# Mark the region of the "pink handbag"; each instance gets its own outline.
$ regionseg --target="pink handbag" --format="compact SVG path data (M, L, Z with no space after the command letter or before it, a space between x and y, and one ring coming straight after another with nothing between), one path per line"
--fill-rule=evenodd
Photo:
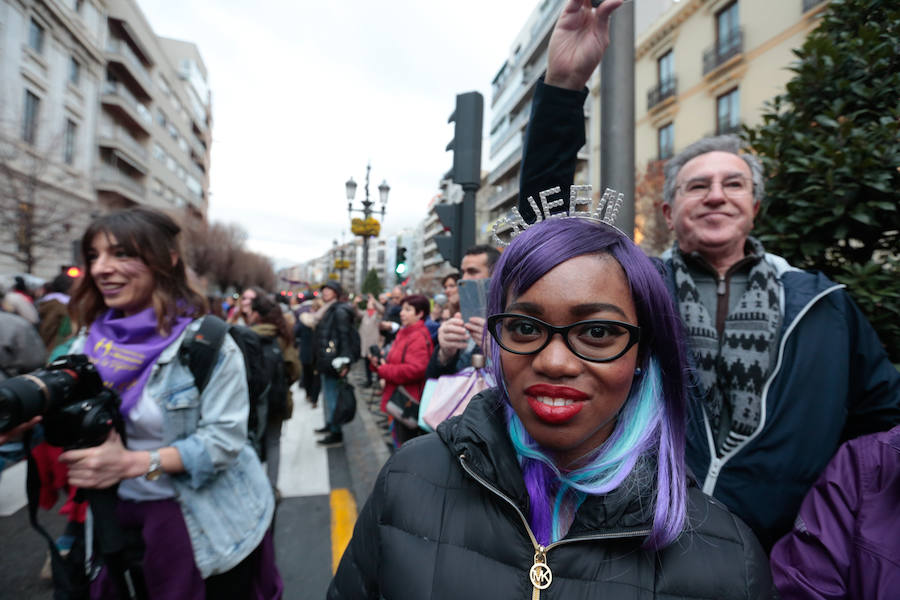
M484 369L469 367L455 374L441 376L436 380L430 380L426 386L426 390L423 394L422 407L423 412L420 424L433 431L440 423L449 418L460 414L464 411L471 399L480 392L493 386L493 379L491 374ZM431 390L431 394L427 397L429 383L435 382Z

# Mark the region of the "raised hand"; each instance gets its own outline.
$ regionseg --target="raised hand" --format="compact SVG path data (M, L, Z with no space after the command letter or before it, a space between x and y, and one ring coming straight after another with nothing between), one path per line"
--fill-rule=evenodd
M622 4L624 0L605 0L596 8L591 7L591 0L569 0L563 9L550 38L548 54L548 64L545 80L547 84L574 90L582 89L600 62L609 44L609 27L611 14Z

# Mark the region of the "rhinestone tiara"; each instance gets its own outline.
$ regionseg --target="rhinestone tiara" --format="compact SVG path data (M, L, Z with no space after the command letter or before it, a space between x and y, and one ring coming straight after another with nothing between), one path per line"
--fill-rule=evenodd
M624 200L624 195L607 187L600 199L594 201L591 185L573 185L570 189L570 196L567 209L561 196L550 201L549 196L560 193L561 188L557 186L539 193L539 206L531 195L526 199L536 217L535 222L529 224L522 218L518 207L514 207L508 215L496 220L492 230L492 236L496 245L501 248L507 247L512 240L530 227L540 222L553 219L580 218L602 223L625 235L615 224L618 212Z

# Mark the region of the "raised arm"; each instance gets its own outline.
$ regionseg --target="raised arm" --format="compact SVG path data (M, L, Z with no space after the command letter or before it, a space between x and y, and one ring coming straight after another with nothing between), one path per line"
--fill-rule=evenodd
M599 64L609 43L610 14L622 4L621 0L607 0L594 10L589 0L570 0L564 7L556 24L549 43L547 72L543 80L538 82L532 105L532 110L524 142L518 206L524 219L532 223L535 217L526 199L531 196L537 200L539 192L560 185L562 198L568 198L568 187L574 179L578 151L585 143L583 104L587 96L586 83Z

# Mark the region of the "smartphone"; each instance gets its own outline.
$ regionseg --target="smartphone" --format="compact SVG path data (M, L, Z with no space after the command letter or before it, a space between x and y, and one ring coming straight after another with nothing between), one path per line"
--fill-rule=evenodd
M460 305L460 311L462 315L462 319L467 322L471 317L476 316L484 318L486 315L486 300L487 292L490 286L490 278L486 279L479 279L469 280L463 279L458 282Z

